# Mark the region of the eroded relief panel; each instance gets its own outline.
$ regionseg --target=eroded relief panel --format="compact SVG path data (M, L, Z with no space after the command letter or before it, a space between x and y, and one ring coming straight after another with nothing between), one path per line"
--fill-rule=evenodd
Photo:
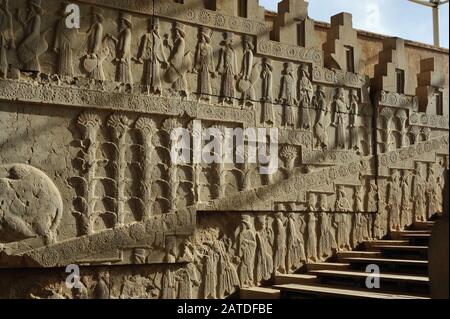
M448 168L448 116L429 111L437 106L436 93L448 94L436 61L424 60L415 97L408 82L406 89L395 88L397 69L407 68L403 42L386 40L373 80L363 73L356 31L352 27L350 14L334 16L326 45L320 45L307 14L307 2L282 1L280 16L272 33L262 19L249 19L231 14L230 8L211 5L194 7L169 1L78 0L82 17L81 29L67 29L64 1L0 1L0 3L0 268L32 267L39 276L36 285L10 292L10 297L49 298L223 298L234 295L240 287L256 286L272 278L273 274L294 272L309 261L324 261L338 251L351 249L367 239L379 238L442 210L443 171ZM216 163L195 162L195 142L208 128L223 138L228 130L259 128L269 137L272 128L278 131L278 145L270 150L270 138L264 142L267 150L274 151L277 165L271 174L261 174L261 169L273 165L260 157L254 162L245 150L241 162L227 163L215 152ZM55 268L71 264L83 265L82 289L69 291ZM174 130L182 128L189 133L188 162L173 161ZM304 43L292 43L288 34L306 31ZM298 28L285 28L288 20L299 24ZM249 136L244 136L245 146L255 141Z

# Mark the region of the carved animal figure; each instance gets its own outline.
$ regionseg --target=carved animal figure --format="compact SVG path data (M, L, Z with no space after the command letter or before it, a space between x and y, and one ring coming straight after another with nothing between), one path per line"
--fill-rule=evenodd
M37 237L42 237L47 245L56 242L56 231L60 223L63 212L63 204L61 196L57 188L50 178L41 171L31 166L24 164L8 164L4 165L0 165L0 243L16 242L25 239Z

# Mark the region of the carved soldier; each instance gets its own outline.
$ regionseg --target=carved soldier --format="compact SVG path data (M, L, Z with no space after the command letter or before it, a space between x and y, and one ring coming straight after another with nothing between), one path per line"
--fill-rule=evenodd
M219 260L219 255L212 250L208 250L204 257L204 272L203 270L204 286L203 293L205 300L210 298L214 299L216 298L217 280L217 264Z
M6 79L8 75L9 67L11 63L9 60L8 54L9 50L15 49L15 39L13 25L13 20L12 15L9 8L8 0L0 0L0 77Z
M103 25L104 19L103 14L103 10L93 6L91 16L91 25L87 32L87 55L84 61L84 67L88 73L89 79L104 81L105 77L103 69L103 63L105 59L103 40Z
M345 98L345 92L343 88L338 88L336 95L334 98L335 116L333 125L337 127L337 147L341 149L345 149L346 137L346 115L349 110L349 106Z
M305 250L303 241L300 237L297 232L297 226L295 213L288 213L287 234L287 268L288 270L292 269L296 269L300 267L301 262L306 260Z
M162 81L161 66L167 66L167 59L163 49L163 42L159 33L159 20L155 17L149 20L149 27L147 33L142 36L140 48L137 57L135 61L140 64L144 64L143 79L143 84L146 86L148 94L152 94L161 95L163 91L162 86Z
M212 93L211 82L211 75L215 77L215 71L213 57L213 49L210 44L211 40L211 32L207 27L202 27L199 34L199 42L197 46L195 60L194 73L198 73L198 87L199 99L209 102L211 98Z
M25 36L22 42L18 47L17 52L19 59L23 64L23 69L28 72L33 72L39 74L41 73L41 68L39 60L40 56L47 51L48 46L44 35L41 35L41 27L43 10L41 7L41 0L28 0L29 10L29 14L27 17L26 21L20 20L24 28Z
M186 51L186 43L185 38L186 36L185 27L182 23L176 22L173 28L173 44L169 43L168 45L171 50L171 54L169 58L169 68L166 73L167 81L172 84L172 89L173 93L178 94L183 98L189 98L189 91L186 76L187 72L191 70L192 64L190 52Z
M77 33L77 29L73 28L67 28L66 24L66 20L70 12L69 13L65 11L67 3L63 3L61 11L61 18L57 22L54 41L53 46L53 51L58 54L58 74L63 76L72 77L74 76L73 60L73 56L74 44Z
M233 46L233 33L227 32L225 35L225 39L222 43L223 45L220 50L219 61L217 68L218 73L222 75L221 91L222 103L225 104L225 103L233 105L234 100L235 96L235 88L236 86L235 81L237 78L237 61L236 54L235 50Z
M410 179L410 173L409 171L405 171L401 179L400 186L401 184L401 222L402 226L406 226L411 224L412 222L411 200Z
M400 229L400 202L401 198L400 181L400 174L398 170L394 169L391 176L391 181L389 184L389 190L388 205L390 209L390 217L391 229L398 230Z
M346 212L351 211L351 206L347 198L347 194L343 185L339 185L337 190L336 199L336 206L335 208L337 212Z
M371 181L369 185L368 199L367 202L367 211L370 212L375 212L377 211L378 191L378 186L377 186L375 181Z
M109 299L110 297L109 278L110 278L109 274L106 270L105 272L99 272L97 276L97 283L94 289L93 294L94 298L97 299Z
M285 223L286 223L282 212L277 212L275 215L275 234L274 247L276 247L275 251L274 262L274 269L275 273L286 273L286 232Z
M427 189L425 173L423 167L425 165L417 161L416 166L413 189L414 199L414 207L415 219L419 221L426 221L426 193Z
M316 147L326 150L329 144L327 129L329 125L328 115L329 111L329 106L326 101L325 92L322 86L318 86L314 96L312 100L312 103L319 115L314 129L317 138L317 142Z
M256 279L255 277L257 283L260 283L261 281L270 279L273 273L273 269L272 250L271 242L273 238L273 231L268 227L267 222L267 217L263 214L259 214L255 217L256 239L257 244L256 251Z
M332 251L332 249L336 249L337 245L335 238L334 231L331 225L329 216L323 209L321 215L320 234L319 251L319 257L324 258L328 257ZM327 194L320 194L323 195Z
M362 186L357 186L355 192L354 196L355 204L355 211L358 212L362 212L364 211L364 207L363 203L364 199L364 187Z
M353 234L353 245L356 246L364 240L364 229L365 227L364 218L361 213L355 213L354 215Z
M233 293L235 289L239 286L239 278L235 267L231 260L230 255L226 252L228 251L225 247L223 240L215 240L213 244L215 250L219 257L218 262L218 286L219 298L223 298Z
M261 65L262 90L263 115L262 122L272 126L275 122L274 118L273 101L273 94L272 90L273 80L273 68L272 61L268 58L263 58Z
M131 52L132 30L132 26L131 15L126 13L122 13L120 17L120 25L119 36L120 37L116 38L109 34L106 36L114 41L116 45L117 55L115 61L117 64L116 81L121 83L128 84L133 84L132 73L132 69L131 60L132 56Z
M318 257L317 250L317 242L316 225L317 219L314 213L310 212L312 213L308 213L308 222L307 227L308 231L307 244L307 254L308 260L316 261Z
M244 106L253 106L253 102L255 99L255 94L254 85L256 81L256 78L253 73L253 53L254 47L251 40L250 36L243 36L243 55L241 71L240 75L240 79L238 83L238 87L242 94L242 98Z
M281 79L280 95L279 99L280 103L284 105L284 123L285 127L290 126L295 128L295 118L293 106L297 104L296 98L295 79L294 72L294 68L293 63L289 62L284 64L284 70Z
M237 236L237 253L241 260L239 271L240 279L242 286L252 286L254 283L254 269L256 246L256 241L255 232L252 226L250 216L244 214L241 221L242 223L238 229Z
M429 164L428 171L427 190L428 204L429 202L428 219L432 215L438 212L439 212L440 200L440 196L437 194L441 192L440 187L440 185L441 181L438 185L437 175L437 171L436 164L432 163L433 164Z
M300 116L300 127L305 130L309 130L311 125L311 120L309 111L314 93L312 84L309 78L310 76L307 64L302 64L300 68L301 77L299 84L299 106L301 115Z
M359 102L360 100L358 95L358 91L356 89L352 89L354 90L351 90L350 101L350 123L349 123L351 134L351 149L353 149L359 152L360 148L360 145L359 127L357 124L357 118L359 111Z

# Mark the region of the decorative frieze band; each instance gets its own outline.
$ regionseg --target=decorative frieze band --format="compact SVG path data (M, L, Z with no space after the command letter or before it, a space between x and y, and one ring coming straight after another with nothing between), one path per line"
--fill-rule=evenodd
M414 109L417 104L417 98L412 96L408 96L403 94L392 92L381 91L381 92L377 94L377 100L378 104L382 106L386 106L404 108L410 108Z
M313 67L312 78L315 83L316 82L334 85L343 86L354 88L363 88L369 84L369 78L364 75L353 73L348 72L340 70L331 70L317 65Z
M339 164L346 164L351 161L357 161L360 157L353 151L331 151L325 152L321 150L310 150L302 149L302 163L305 164L334 165Z
M131 12L135 12L141 14L146 14L151 15L153 12L153 8L152 1L148 0L76 0L77 2L84 3L112 8L113 9L117 9Z
M431 115L423 113L410 112L409 121L410 125L412 125L424 127L428 127L442 129L449 129L449 120L447 116Z
M27 102L52 105L61 105L75 107L91 108L116 111L126 111L153 114L179 116L186 113L189 117L227 122L236 122L246 124L251 126L255 125L255 116L254 111L227 107L216 105L203 104L196 101L183 101L178 99L174 99L134 94L116 93L78 88L74 87L53 86L37 85L9 80L0 80L0 100Z
M310 63L317 65L323 65L323 52L315 48L306 49L302 47L289 45L269 40L258 41L257 48L257 53L277 58L287 59L287 60Z
M260 35L267 34L269 31L265 23L252 21L248 19L232 16L228 16L218 12L206 9L192 8L186 8L186 6L182 4L172 3L159 1L155 1L154 10L154 14L161 17L178 20L189 23L193 23L214 28L253 35Z

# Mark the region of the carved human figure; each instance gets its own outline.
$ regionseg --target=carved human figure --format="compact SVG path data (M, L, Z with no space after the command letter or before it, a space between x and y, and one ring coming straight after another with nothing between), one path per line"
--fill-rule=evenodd
M273 85L273 67L271 59L267 58L263 58L261 64L262 93L263 113L262 122L272 126L275 123L273 105L273 93L272 89Z
M0 0L0 77L5 79L8 77L9 67L11 63L9 60L9 51L15 49L15 38L13 24L13 18L9 8L9 0Z
M93 295L95 299L110 299L110 285L109 280L110 282L110 276L108 271L100 271L97 275L97 283L93 291Z
M312 104L316 110L318 114L318 119L314 127L314 131L316 135L317 140L316 147L324 150L328 149L329 141L327 130L329 123L328 112L329 114L329 105L326 100L324 88L319 85L312 100Z
M350 223L351 223L349 214L347 213L341 212L337 212L334 216L334 225L337 230L337 242L338 248L339 250L344 249L349 249L350 247L350 235L351 227Z
M347 198L347 194L343 185L339 185L337 189L336 198L336 205L335 210L338 212L347 212L351 211L351 206L348 199Z
M189 90L186 75L187 73L192 67L191 55L189 51L186 51L186 43L185 36L186 38L185 26L177 21L173 27L172 31L173 43L167 42L171 52L169 59L169 68L166 73L166 77L168 81L172 86L172 92L179 95L183 98L189 98Z
M426 190L427 192L426 176L424 170L424 164L417 162L416 167L414 179L413 191L414 197L414 207L415 219L419 221L426 221Z
M364 229L366 225L365 224L364 219L361 213L356 213L352 215L354 220L353 225L353 244L355 247L364 240Z
M358 212L363 212L364 210L364 203L363 205L364 197L364 188L362 185L356 187L354 195L354 201L355 211Z
M41 0L28 0L29 13L25 21L21 19L19 20L24 28L25 37L17 48L18 59L23 63L23 70L28 72L41 73L41 67L39 59L40 56L47 51L48 45L45 39L45 35L41 35L41 27L43 10L41 6Z
M173 271L169 265L164 269L161 281L161 299L175 299L177 296L177 292L176 279ZM172 264L176 262L176 258L175 253L173 250L173 246L167 248L166 254L164 258L164 264Z
M286 222L284 218L283 213L277 212L275 216L274 228L275 234L274 246L275 247L274 265L274 269L275 273L286 273L286 226L285 228Z
M346 145L346 124L347 114L349 110L349 106L345 98L345 90L342 88L338 88L334 100L335 113L333 125L337 127L337 148L345 149Z
M402 177L400 182L401 188L401 224L404 228L404 226L408 226L412 224L411 198L410 179L411 174L410 171L404 171L404 173Z
M215 70L213 58L213 48L210 43L211 41L211 30L205 27L201 27L199 34L199 41L197 45L196 53L195 58L194 73L198 73L198 86L199 100L210 102L212 93L211 80L211 76L215 76Z
M309 261L315 261L318 259L317 248L317 239L316 226L317 218L314 213L310 212L309 214L308 212L307 237L307 256Z
M240 75L240 79L238 83L238 88L242 93L242 97L243 105L246 106L252 107L255 100L255 94L254 85L256 81L256 77L253 71L253 63L254 57L253 53L254 47L251 38L248 36L244 36L242 41L243 49L243 54L241 70Z
M323 212L327 212L329 209L328 198L327 194L323 193L320 193L319 196L319 200L318 204L319 208L319 211Z
M57 21L53 46L53 51L58 54L58 64L57 71L60 76L74 77L73 56L73 52L75 48L75 41L78 33L76 28L67 28L66 23L67 18L70 12L66 12L66 4L63 4L61 11L61 17Z
M118 82L126 84L132 84L133 82L131 61L132 57L131 51L132 31L132 26L131 15L127 13L122 13L119 20L119 32L118 39L108 33L107 37L112 39L116 46L116 57L114 61L117 63L116 80Z
M147 89L147 93L150 94L161 95L163 91L162 84L162 80L161 67L167 65L167 59L163 47L163 42L159 32L159 21L156 17L149 19L149 24L147 32L142 36L139 51L135 60L138 63L144 65L143 76L143 85L145 85Z
M358 91L356 89L352 89L351 91L350 98L350 118L349 123L351 135L350 142L350 148L356 150L358 153L360 150L360 141L359 126L357 122L357 121L359 114L359 105L360 99L358 95Z
M388 206L390 209L390 225L391 229L396 230L400 230L400 209L401 199L400 178L400 174L398 170L394 169L391 176L391 180L389 184Z
M309 130L311 126L310 110L312 100L314 93L312 84L309 78L310 76L307 64L302 64L300 68L299 94L299 99L300 121L300 128L305 130Z
M203 293L204 299L216 299L217 293L217 264L219 260L219 255L211 249L204 255L203 266L204 264L203 275L204 284Z
M367 197L367 211L370 212L375 212L377 211L378 193L378 187L375 181L371 180L369 184L369 191Z
M434 213L440 212L441 201L442 203L441 196L442 198L440 184L443 182L440 180L438 181L438 176L437 165L433 163L430 163L428 169L427 190L427 194L429 206L427 218L431 217Z
M297 229L296 214L294 213L288 213L287 232L287 269L289 270L294 269L298 269L300 266L302 261L306 260L305 248L304 245L303 240L300 239Z
M233 46L233 33L227 32L225 35L225 39L222 43L222 48L220 49L219 60L217 68L217 72L222 75L221 92L222 104L229 104L233 105L235 96L236 81L238 72L236 52Z
M107 55L104 51L103 35L104 29L103 25L104 21L103 10L93 6L91 14L91 25L87 32L87 55L84 60L84 67L88 74L88 78L95 80L105 81L105 76L103 68L103 63Z
M243 213L242 217L241 224L236 234L237 252L240 259L239 275L241 283L241 286L252 286L254 283L254 268L256 248L256 239L255 232L252 225L250 216Z
M324 258L329 257L333 249L337 248L337 244L335 239L334 230L331 224L329 214L322 210L321 214L320 227L320 239L318 252L320 258Z
M178 299L194 299L194 293L193 288L200 286L200 276L197 268L194 263L187 263L184 269L180 269L181 273L177 275L178 287Z
M219 257L218 262L218 297L223 298L232 294L239 285L239 277L235 266L232 261L227 249L226 248L223 240L215 240L213 246Z
M261 281L270 279L273 273L273 269L272 248L271 243L273 239L273 233L272 229L268 227L267 222L267 217L263 214L258 214L255 218L256 240L257 245L256 248L256 256L255 260L256 264L256 268L255 272L256 278L255 278L257 283L260 283Z
M284 105L284 127L295 127L295 119L294 110L293 106L297 104L295 82L294 65L290 62L284 64L284 68L281 80L280 94L279 99L280 103Z

